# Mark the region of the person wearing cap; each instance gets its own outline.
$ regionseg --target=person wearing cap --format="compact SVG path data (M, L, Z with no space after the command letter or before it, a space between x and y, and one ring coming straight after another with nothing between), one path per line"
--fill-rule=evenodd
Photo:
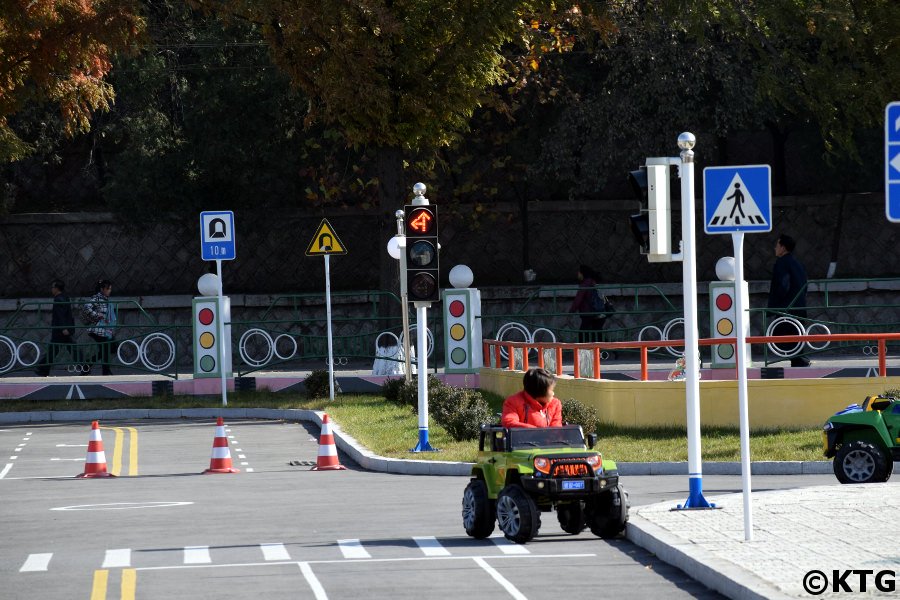
M505 399L502 410L501 423L505 428L516 428L557 427L562 425L562 408L559 399L554 396L555 376L547 370L540 368L534 368L527 371L523 378L523 390Z

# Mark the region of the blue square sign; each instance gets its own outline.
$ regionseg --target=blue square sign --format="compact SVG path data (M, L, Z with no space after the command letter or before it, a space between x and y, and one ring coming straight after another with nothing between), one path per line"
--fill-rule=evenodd
M745 232L768 232L772 230L771 218L772 212L771 169L769 165L708 167L704 169L704 220L706 234L717 234Z
M885 111L885 185L886 215L888 220L892 222L900 222L900 101L894 101L887 105Z
M201 252L202 260L210 261L215 260L234 260L236 255L235 249L234 216L232 211L203 211L200 216L201 238Z

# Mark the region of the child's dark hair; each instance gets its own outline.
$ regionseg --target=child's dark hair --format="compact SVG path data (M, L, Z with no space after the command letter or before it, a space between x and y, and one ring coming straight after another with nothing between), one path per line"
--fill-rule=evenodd
M104 279L99 281L98 281L96 285L96 292L99 292L104 288L112 286L112 282L110 280Z
M54 279L50 287L55 288L61 292L65 292L65 284L63 280L59 279Z
M535 368L527 370L523 378L523 387L526 393L533 398L537 398L546 396L549 389L555 382L555 376L550 372L542 368Z

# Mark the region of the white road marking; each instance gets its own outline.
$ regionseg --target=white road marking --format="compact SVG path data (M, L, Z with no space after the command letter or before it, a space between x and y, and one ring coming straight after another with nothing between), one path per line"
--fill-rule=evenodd
M291 557L283 543L265 543L260 545L260 549L261 549L265 560L270 561L281 560L285 560L289 561Z
M252 468L249 468L245 469L245 472L254 472L254 469Z
M235 448L235 452L242 452L244 451L240 448Z
M10 455L9 460L15 460L19 457L17 456L11 456Z
M314 574L308 562L300 562L302 563L297 563L306 580L315 596L316 600L327 600L327 594L319 581Z
M0 479L3 479L11 469L13 465L12 463L7 463L3 469L0 473Z
M24 572L47 571L49 563L53 555L52 553L44 553L40 554L29 554L24 564L19 570L19 572Z
M104 561L101 568L108 568L131 567L131 549L125 549L107 549L105 555Z
M449 556L450 552L439 543L435 537L431 536L421 536L413 538L418 546L426 556Z
M349 562L360 563L382 563L449 560L471 560L476 558L495 560L517 560L548 559L559 558L564 559L597 557L596 553L578 553L574 554L553 554L506 556L508 555L480 556L415 557L352 560L342 559L314 560L305 562L311 565L322 564L345 564ZM139 571L177 570L195 568L226 568L267 566L283 564L302 564L298 562L274 562L237 563L194 565L176 565L145 567L135 567Z
M501 536L494 536L489 539L505 554L530 554L529 550L523 545L513 543Z
M68 461L83 462L87 459L83 458L59 458L53 457L55 458L50 458L50 461Z
M348 559L352 559L371 558L371 556L362 546L359 539L345 539L341 540L336 540L344 557Z
M238 458L241 459L246 459L246 456L242 454L238 454Z
M517 600L527 600L527 598L510 582L494 569L487 564L484 559L477 557L472 560L477 564L489 574L489 575L509 592L511 596Z
M184 564L208 564L212 562L211 559L208 546L186 546L184 549Z

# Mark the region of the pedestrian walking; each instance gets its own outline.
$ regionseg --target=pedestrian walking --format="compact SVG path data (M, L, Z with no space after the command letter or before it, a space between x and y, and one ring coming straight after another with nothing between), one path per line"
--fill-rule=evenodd
M767 306L771 309L778 309L781 313L801 319L805 319L807 315L806 306L806 295L807 279L806 270L793 254L796 244L795 240L790 235L782 234L777 239L775 245L776 260L774 265ZM790 335L798 335L796 328L789 323L783 322L775 326L773 334L777 336ZM799 354L791 358L791 367L808 367L810 363L809 359ZM797 344L776 345L781 349L790 349ZM801 330L799 334L805 333Z
M86 361L85 375L90 373L92 365L98 360L100 361L103 375L112 375L110 366L112 358L117 351L117 344L114 339L117 320L116 307L109 299L112 291L112 282L108 280L100 280L96 286L96 292L83 307L82 314L85 321L89 325L88 334L98 345L98 352Z
M77 346L74 340L75 324L72 312L70 299L65 293L65 282L58 279L51 282L51 293L53 297L53 304L51 318L51 341L47 348L44 359L35 371L37 375L45 377L49 375L51 368L56 362L61 351L67 350L75 364L79 362Z

